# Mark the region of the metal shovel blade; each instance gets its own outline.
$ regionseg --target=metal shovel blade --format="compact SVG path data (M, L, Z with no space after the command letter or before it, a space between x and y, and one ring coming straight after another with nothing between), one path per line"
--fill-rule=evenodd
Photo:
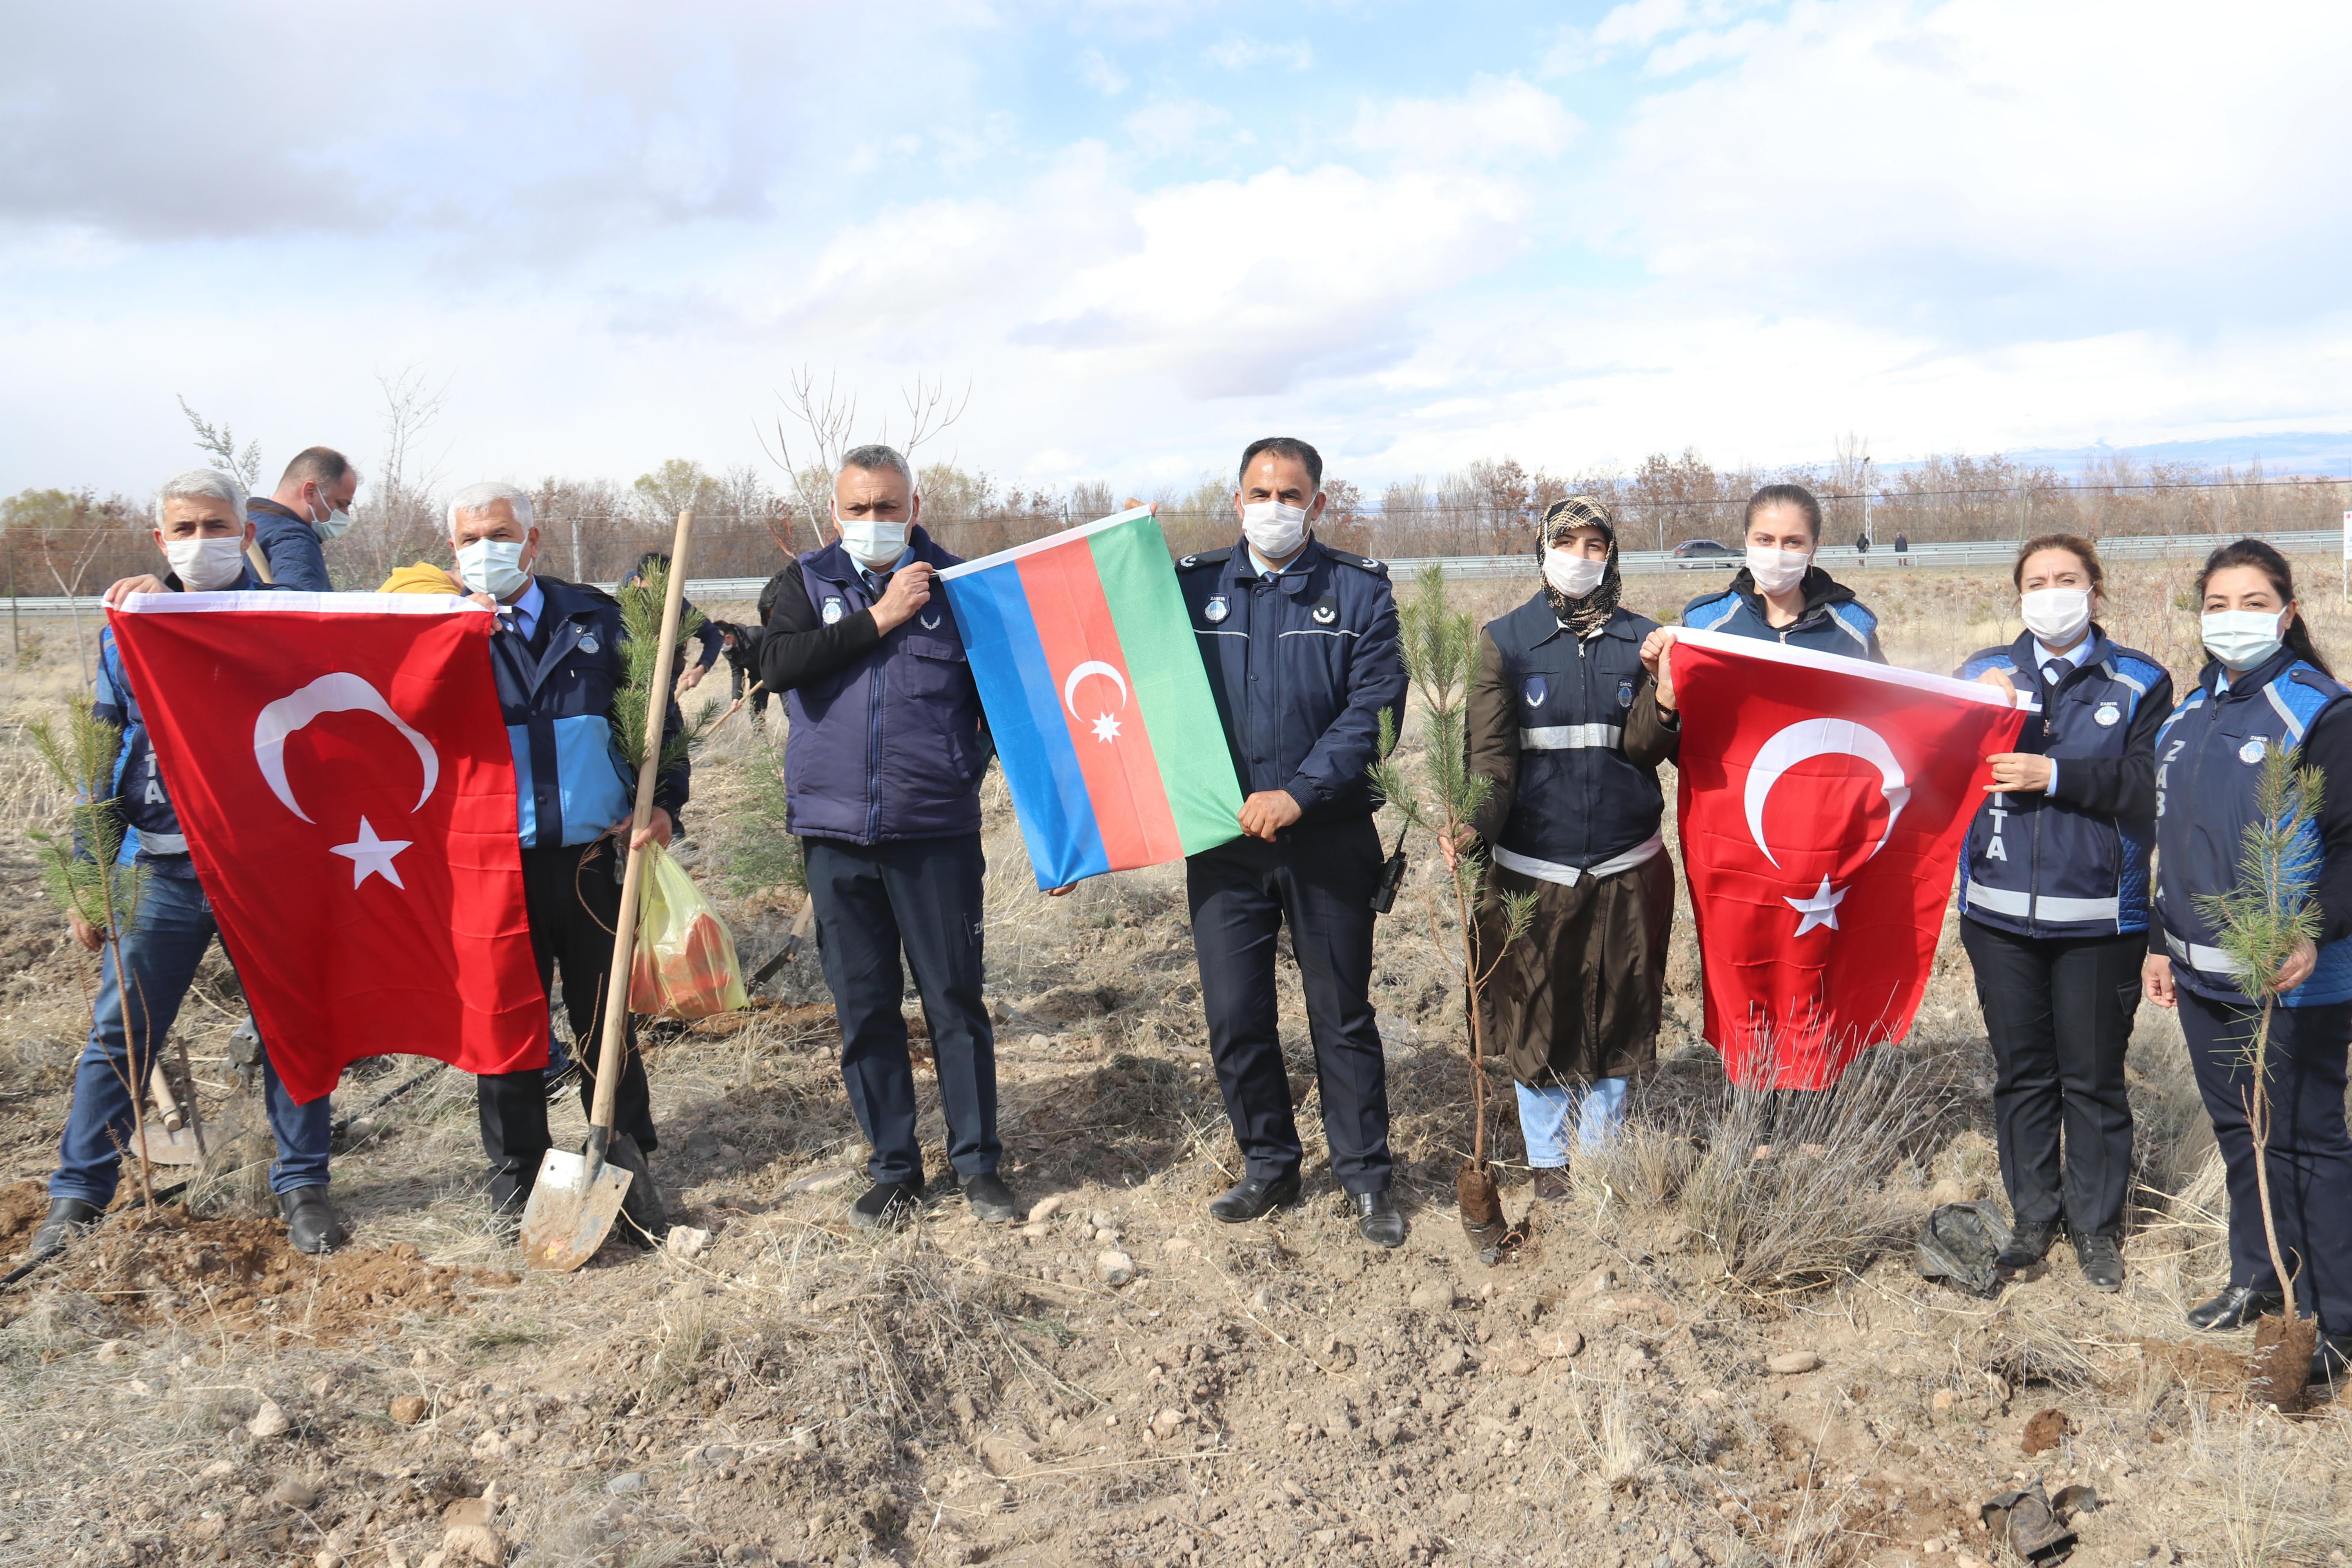
M526 1267L538 1271L572 1271L593 1257L609 1232L630 1186L632 1173L609 1163L604 1165L592 1188L583 1186L587 1163L580 1154L551 1148L544 1156L520 1226L520 1242Z

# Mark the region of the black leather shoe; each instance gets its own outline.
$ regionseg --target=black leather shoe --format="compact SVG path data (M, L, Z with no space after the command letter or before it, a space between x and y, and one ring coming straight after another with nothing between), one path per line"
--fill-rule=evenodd
M2327 1384L2336 1390L2352 1384L2352 1332L2333 1334L2322 1334L2315 1348L2308 1379L2314 1384Z
M922 1205L927 1188L920 1179L908 1182L877 1183L853 1204L849 1219L854 1228L866 1229L894 1228L905 1223Z
M43 1222L35 1233L25 1255L25 1261L28 1263L52 1256L61 1250L68 1241L88 1232L102 1215L104 1210L99 1205L76 1198L58 1198L53 1200Z
M1276 1209L1295 1205L1300 1194L1300 1179L1295 1175L1270 1182L1247 1177L1208 1205L1208 1214L1224 1223L1243 1223L1257 1219Z
M2030 1222L2015 1227L2011 1244L1995 1259L1996 1269L2005 1272L2016 1272L2030 1268L2042 1262L2056 1238L2059 1227L2056 1222Z
M2257 1291L2249 1286L2231 1286L2211 1300L2189 1310L2185 1317L2191 1327L2205 1331L2224 1331L2245 1327L2263 1316L2283 1311L2284 1297L2281 1293Z
M971 1215L983 1223L999 1224L1012 1220L1016 1215L1017 1202L1011 1189L995 1173L990 1172L962 1180L961 1185Z
M288 1230L289 1244L299 1252L315 1256L331 1251L346 1239L346 1232L328 1198L328 1188L323 1184L293 1189L278 1196Z
M1405 1220L1396 1208L1389 1190L1351 1194L1351 1204L1357 1216L1357 1229L1365 1240L1382 1248L1395 1248L1406 1239L1407 1228Z
M2079 1268L2084 1282L2096 1290L2110 1292L2119 1290L2124 1278L2124 1265L2118 1243L2115 1237L2075 1237L2074 1243Z

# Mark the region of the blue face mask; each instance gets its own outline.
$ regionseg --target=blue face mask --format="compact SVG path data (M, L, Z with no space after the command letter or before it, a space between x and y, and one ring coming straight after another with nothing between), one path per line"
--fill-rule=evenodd
M331 506L327 517L322 520L311 519L311 525L321 542L328 542L339 537L352 525L353 520L347 511ZM320 491L320 504L327 504L324 490Z
M468 589L482 592L503 603L521 594L530 581L523 568L522 557L527 546L523 542L486 540L468 544L455 552L459 575Z

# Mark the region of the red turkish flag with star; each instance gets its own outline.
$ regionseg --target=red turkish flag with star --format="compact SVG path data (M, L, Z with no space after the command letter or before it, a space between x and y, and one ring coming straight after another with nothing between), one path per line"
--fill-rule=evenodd
M495 616L453 597L421 595L258 593L134 595L109 619L173 806L276 1071L297 1103L331 1092L347 1062L384 1053L430 1056L478 1075L545 1066L549 1019L533 958L522 886L515 771L488 654Z
M2027 713L1992 688L1748 638L1681 629L1668 658L1683 727L1677 758L1679 831L1704 969L1705 1038L1719 1051L1734 1082L1749 1089L1821 1089L1832 1085L1860 1050L1907 1034L1930 972L1958 856L1990 776L1985 756L2013 750Z

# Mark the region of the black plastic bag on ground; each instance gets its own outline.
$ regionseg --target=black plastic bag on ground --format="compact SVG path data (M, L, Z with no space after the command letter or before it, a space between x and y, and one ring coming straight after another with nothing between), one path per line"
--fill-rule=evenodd
M2011 1229L1999 1210L1989 1203L1972 1202L1939 1205L1932 1211L1916 1243L1915 1267L1923 1277L1942 1279L1969 1293L1989 1297L1997 1293L2000 1281L1996 1260L2011 1242Z

